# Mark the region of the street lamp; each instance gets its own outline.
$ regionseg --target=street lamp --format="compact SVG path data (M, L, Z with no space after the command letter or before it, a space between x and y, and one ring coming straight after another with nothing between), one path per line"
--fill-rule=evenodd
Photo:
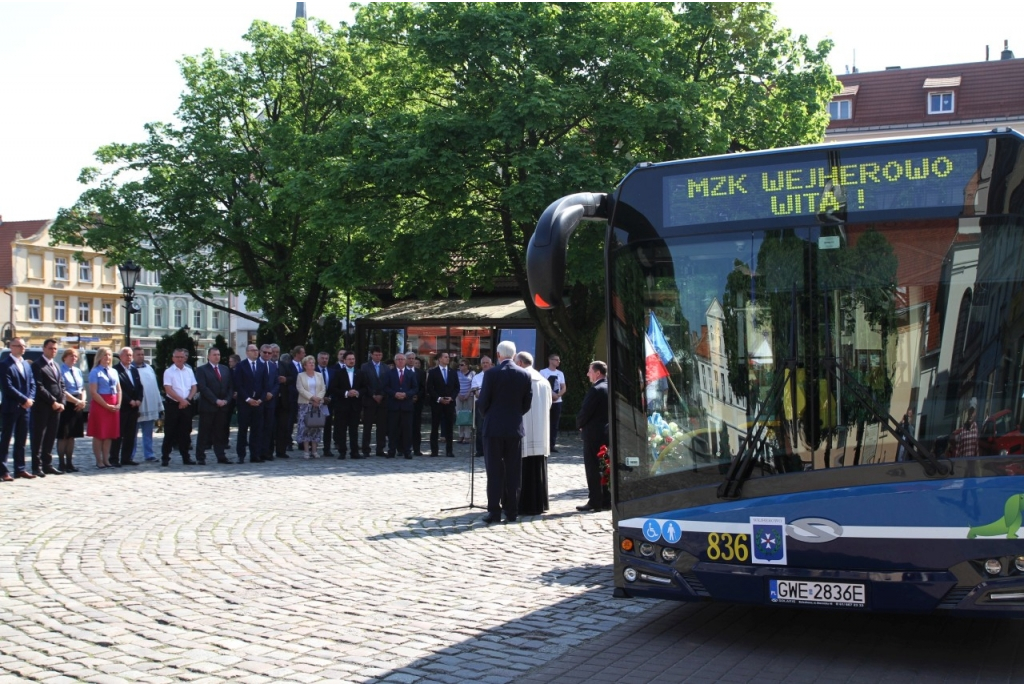
M126 313L125 318L125 346L131 346L131 319L134 314L140 312L142 308L135 301L135 287L141 272L141 267L136 264L131 260L119 266L120 277L122 282Z

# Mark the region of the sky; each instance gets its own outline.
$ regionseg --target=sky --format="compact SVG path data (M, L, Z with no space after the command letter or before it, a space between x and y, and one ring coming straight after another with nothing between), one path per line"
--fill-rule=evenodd
M147 121L172 121L183 85L177 63L183 55L197 55L207 48L234 52L248 47L242 36L255 18L285 26L295 17L296 2L289 0L180 0L45 2L15 2L0 0L0 216L7 221L54 218L59 208L73 205L85 187L76 181L82 168L95 164L94 153L102 144L141 141ZM1018 57L1024 56L1024 2L979 0L953 11L938 3L853 0L842 4L800 0L784 0L773 5L780 25L807 36L813 44L827 37L835 42L830 61L837 75L856 67L862 72L881 70L889 66L913 67L983 61L987 45L992 59L998 59L1005 39ZM335 24L354 21L349 2L313 0L306 2L307 14Z

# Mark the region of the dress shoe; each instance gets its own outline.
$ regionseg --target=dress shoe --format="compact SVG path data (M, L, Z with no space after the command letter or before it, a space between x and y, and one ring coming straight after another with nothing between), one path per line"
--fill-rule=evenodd
M501 518L500 515L497 515L489 513L481 519L484 523L488 525L500 522Z
M115 463L111 463L110 466L112 467L121 468L122 466L123 465L119 462Z
M51 465L49 466L44 466L42 471L46 474L53 475L63 475L64 472Z
M45 478L46 474L41 470L33 470L32 473L34 477L39 478Z
M395 458L395 454L387 454L386 457L387 458L391 459Z
M455 457L455 454L452 452L447 452L446 455L446 457Z
M404 455L404 458L410 460L413 458L413 455L409 453L408 453Z
M170 461L169 459L161 459L161 466L164 467L169 467Z
M196 462L190 458L183 458L182 461L183 465L196 465Z
M386 454L383 452L378 452L377 451L376 456L381 457L386 457Z
M322 456L326 458L334 456L334 454L331 450L325 449Z
M418 450L413 452L414 456L419 456L421 457L425 455L420 451Z
M223 458L218 458L217 461L218 464L228 464L233 463L228 460L229 459Z
M267 455L269 456L262 457L262 461L272 461L276 458L275 457L271 455Z
M550 451L552 453L559 453L559 450L555 448L551 448Z
M438 453L436 452L432 452L428 455L431 457L438 457Z
M201 459L197 459L198 466L199 465L204 465L205 467L206 463L207 463L205 458L199 458Z
M136 466L140 465L140 462L132 461L134 460L131 460L122 462L123 467L124 466Z
M346 453L342 453L337 456L338 461L339 460L345 460L347 457ZM357 456L352 457L357 459Z
M517 521L518 519L517 515L512 517L507 517L504 522L507 524L514 523L518 522Z
M14 474L14 478L32 479L36 478L36 475L26 471L19 471Z
M577 506L575 510L582 512L596 511L600 511L600 509L588 503L586 504Z
M353 455L352 459L357 459L361 460L369 458L365 455L355 454L357 455Z
M277 458L280 459L289 459L290 457L290 455L286 454L280 454L282 455L277 455Z
M10 473L5 473L2 475L0 475L0 482L10 482L14 480Z

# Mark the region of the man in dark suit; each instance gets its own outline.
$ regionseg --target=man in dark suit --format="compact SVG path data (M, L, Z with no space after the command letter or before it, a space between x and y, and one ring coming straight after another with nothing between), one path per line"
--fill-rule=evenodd
M262 409L262 418L264 425L260 454L261 461L274 461L275 446L274 441L275 436L273 428L275 424L278 403L287 400L287 394L282 398L282 387L280 381L281 376L278 362L273 359L274 353L274 345L264 344L260 350L260 362L263 366L265 382Z
M414 369L406 368L406 356L399 352L395 357L395 367L387 372L384 384L384 390L388 400L389 442L388 458L393 458L397 450L401 450L406 459L412 459L412 417L414 405L414 397L418 390Z
M292 349L288 359L273 358L278 364L278 379L280 384L279 397L275 413L275 441L276 457L281 458L288 458L287 451L293 447L295 430L298 412L298 388L295 382L302 371L302 361L306 355L304 346L297 346Z
M511 362L516 353L515 343L503 340L497 347L498 365L485 372L477 408L484 414L483 429L487 478L487 514L482 520L488 524L500 522L503 505L507 524L517 520L522 471L522 440L524 436L523 415L529 411L532 404L532 383L530 373Z
M233 392L232 377L227 366L220 365L221 351L214 346L208 350L208 364L199 366L195 372L199 395L199 427L197 441L197 459L199 464L205 464L205 451L208 446L212 445L217 462L224 464L229 463L225 453L229 438L229 405Z
M332 457L331 442L335 415L332 394L333 375L336 370L330 366L330 353L322 351L317 354L316 373L320 374L324 380L326 395L322 405L328 412L325 418L322 441L324 448L323 457Z
M436 364L427 374L427 400L431 406L432 417L430 439L431 456L438 456L438 439L439 427L446 442L446 456L454 458L454 450L452 438L456 407L455 401L460 391L460 385L457 374L448 368L449 354L442 351L437 355Z
M385 437L387 410L383 388L383 381L388 367L382 363L383 353L379 346L374 345L370 347L371 360L363 364L360 370L362 377L362 386L366 392L362 392L363 416L362 452L363 456L369 456L370 433L376 425L376 456L385 456Z
M599 511L610 507L610 498L605 494L602 486L598 454L601 446L605 444L608 420L608 402L607 365L601 361L595 361L591 363L587 376L592 385L585 396L576 418L576 426L582 433L584 465L588 489L588 503L575 507L580 511Z
M364 458L359 449L358 428L362 404L362 374L354 368L356 359L354 352L346 352L343 358L343 364L340 368L336 366L331 368L331 385L327 393L332 396L331 412L334 416L334 436L338 451L338 459L346 459L347 449L351 450L353 460Z
M413 370L416 376L418 387L414 400L413 415L412 438L413 454L417 456L423 456L421 449L422 443L422 416L423 410L427 403L426 398L426 370L422 368L419 359L414 352L410 351L406 355L406 368Z
M36 388L31 365L22 358L26 347L22 338L15 338L9 343L10 353L0 365L0 392L2 396L0 407L3 417L3 427L0 433L0 481L12 481L12 476L7 467L6 463L12 435L14 439L14 478L24 478L31 479L37 477L26 469L25 460L25 445L28 433L29 412L33 406Z
M120 437L113 440L111 445L110 462L112 466L135 466L140 463L132 460L137 436L138 421L144 394L144 390L139 370L132 365L133 351L131 347L124 347L118 353L118 363L114 367L118 374L122 395L121 408L119 414Z
M60 372L54 360L57 350L57 341L51 338L43 342L43 354L33 365L33 376L36 388L36 393L30 414L31 448L31 468L34 475L44 478L46 474L59 475L65 473L52 465L52 450L57 434L60 415L64 408L64 383Z
M246 359L239 362L233 371L232 379L236 394L236 403L238 414L237 456L239 464L244 463L247 449L252 463L260 462L260 451L263 439L262 405L265 395L264 389L267 384L264 366L259 358L260 352L256 345L250 343L246 349Z

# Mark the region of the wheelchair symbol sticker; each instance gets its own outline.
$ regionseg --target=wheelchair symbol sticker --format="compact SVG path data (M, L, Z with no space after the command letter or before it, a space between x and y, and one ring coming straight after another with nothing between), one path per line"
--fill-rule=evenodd
M662 533L662 528L659 522L653 519L649 519L644 522L642 529L644 537L650 542L654 542L658 541Z
M681 528L679 524L674 521L667 521L662 528L662 536L667 543L674 544L680 540L681 534Z

